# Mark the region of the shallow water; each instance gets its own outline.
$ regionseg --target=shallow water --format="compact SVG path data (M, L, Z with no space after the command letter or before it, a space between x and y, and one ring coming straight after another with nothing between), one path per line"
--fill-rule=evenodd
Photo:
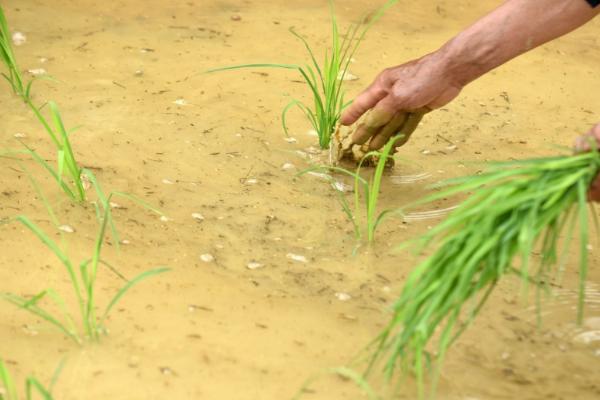
M356 249L351 228L327 182L315 176L294 176L309 164L301 154L316 143L301 115L290 114L289 125L297 142L285 141L279 119L288 94L303 98L308 94L295 75L285 71L248 71L203 75L208 68L242 62L304 62L303 48L286 31L292 25L316 45L326 45L329 32L326 1L284 1L126 1L58 0L51 2L6 0L3 4L13 29L26 33L27 42L16 50L22 69L44 68L61 82L40 82L34 87L35 101L56 100L69 127L83 126L71 136L78 159L97 174L105 190L128 191L161 208L170 219L166 222L128 202L119 200L125 208L114 211L122 238L130 242L118 252L110 245L104 254L127 278L159 264L171 267L171 272L142 284L127 296L107 323L111 333L100 344L77 347L47 325L0 302L0 353L20 381L29 373L47 382L62 358L66 360L55 390L57 399L290 399L311 374L347 363L387 323L387 310L416 260L408 253L393 252L394 245L425 231L436 219L389 220L381 226L375 246ZM399 166L385 179L381 209L405 205L429 192L426 186L443 178L476 172L479 167L469 162L553 154L552 144L569 146L574 137L600 120L598 20L575 33L504 66L468 87L457 101L428 117L399 155L411 163ZM575 326L577 275L570 264L554 300L548 300L542 327L538 329L534 309L520 297L520 282L509 277L499 286L481 316L448 355L439 392L439 399L599 399L600 341L577 339L581 333L597 331L599 269L598 248L591 249L587 320L592 326ZM356 94L380 69L429 52L498 1L447 0L427 3L410 0L391 10L368 35L350 71L360 79L347 84L350 95ZM0 226L0 289L30 296L49 286L67 294L70 287L60 266L34 237L19 225ZM2 157L0 219L24 213L50 231L51 223L21 164ZM26 163L57 210L60 221L76 229L64 238L75 261L88 257L96 229L91 209L71 205L34 164ZM5 89L0 95L0 142L3 149L20 148L14 134L23 132L25 143L54 160L48 140L23 106ZM359 399L359 392L350 382L325 376L304 397L312 399ZM339 23L346 25L368 10L372 1L338 1ZM105 270L100 277L99 304L104 304L121 282ZM409 382L397 397L414 399ZM438 211L455 205L451 200L434 205ZM202 262L201 254L212 254L215 261ZM297 262L287 254L303 256L307 262ZM248 263L261 263L263 268L249 269ZM193 219L192 213L202 213L204 221Z

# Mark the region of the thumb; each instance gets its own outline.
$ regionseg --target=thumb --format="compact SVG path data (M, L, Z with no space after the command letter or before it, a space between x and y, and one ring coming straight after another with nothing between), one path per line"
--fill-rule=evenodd
M341 117L340 121L342 125L350 125L357 121L364 113L375 106L378 102L384 98L387 94L384 90L378 89L373 86L371 86L360 94L344 112Z

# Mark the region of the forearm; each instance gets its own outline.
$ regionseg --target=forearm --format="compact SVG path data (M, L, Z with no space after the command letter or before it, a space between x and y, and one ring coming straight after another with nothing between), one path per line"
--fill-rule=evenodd
M507 0L504 4L476 22L447 43L438 51L446 64L447 70L459 84L464 85L513 58L551 40L563 35L586 23L600 12L600 7L593 8L584 0Z

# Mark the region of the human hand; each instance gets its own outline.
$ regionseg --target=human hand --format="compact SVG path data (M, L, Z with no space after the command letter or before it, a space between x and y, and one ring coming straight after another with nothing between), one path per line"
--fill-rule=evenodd
M592 151L594 140L596 143L596 151L600 146L600 123L597 124L585 134L578 137L575 142L575 147L576 151ZM590 186L588 194L590 201L600 202L600 174L594 180Z
M353 133L352 140L354 144L362 145L370 139L369 149L373 150L381 148L392 136L402 134L403 138L397 141L396 146L401 146L408 140L425 113L445 105L455 98L460 92L464 85L459 80L454 78L452 70L442 50L423 57L395 67L389 68L380 73L373 83L359 95L343 114L340 122L344 125L351 125L368 111Z

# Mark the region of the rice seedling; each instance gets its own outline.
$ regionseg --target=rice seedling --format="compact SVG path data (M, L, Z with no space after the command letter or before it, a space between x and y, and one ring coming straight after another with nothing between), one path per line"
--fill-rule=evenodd
M53 398L51 392L62 366L61 364L53 376L53 378L51 383L48 388L43 385L34 376L28 376L25 381L25 400L33 400L36 394L35 398L40 398L43 400L52 400ZM19 400L15 383L5 363L0 358L0 400Z
M287 113L291 108L296 107L306 116L313 128L318 134L320 148L329 149L331 137L343 110L349 104L344 101L344 77L348 76L348 68L354 55L369 29L383 14L386 10L395 4L398 0L390 0L368 18L364 18L361 22L350 25L343 35L340 34L334 8L333 1L329 0L331 16L331 47L325 51L323 63L319 64L313 50L307 40L292 28L289 29L292 35L298 39L306 49L310 58L310 63L304 65L276 63L262 63L237 65L211 69L209 73L222 71L252 68L273 68L293 70L298 72L310 90L312 98L312 107L298 99L294 98L285 106L282 112L281 121L284 132L288 134L286 119Z
M587 153L491 164L488 170L478 175L449 180L440 186L444 189L419 203L429 202L461 194L471 195L441 223L416 240L420 250L436 246L435 251L417 266L408 278L399 297L392 307L393 314L389 323L372 344L368 375L374 366L383 363L385 376L391 379L397 370L415 372L420 398L425 394L424 380L426 367L435 355L438 372L449 348L479 313L497 284L504 276L514 274L522 279L524 291L530 283L538 287L538 306L543 291L548 290L548 282L565 266L568 250L579 225L579 273L580 285L578 321L582 319L588 262L589 217L596 214L588 212L587 191L590 184L600 170L600 153L595 151ZM538 268L530 268L532 252L539 249L541 255ZM437 374L434 374L431 393L435 393Z
M0 5L0 58L4 64L7 70L7 73L0 73L9 83L14 93L23 98L28 98L31 86L31 81L28 85L24 85L22 76L15 57L12 46L10 33L7 21L2 7Z
M110 203L113 196L119 196L141 202L134 197L124 193L114 192L107 196L103 195L99 187L95 181L101 205L94 203L96 212L100 225L95 241L94 247L90 258L84 260L77 266L52 238L38 226L25 216L20 215L12 219L26 227L56 256L67 272L77 303L80 319L80 324L75 323L75 318L61 295L52 289L46 289L30 298L26 298L10 293L1 293L0 297L21 309L33 314L52 325L72 340L80 344L86 339L92 341L98 341L101 335L107 332L105 325L106 320L110 312L114 307L129 290L145 279L165 272L170 269L163 267L148 270L129 280L125 279L124 285L113 295L100 314L97 313L98 309L96 298L96 290L97 276L101 265L116 273L120 277L124 279L112 266L101 257L102 248L108 226L112 224L110 209ZM43 299L48 299L58 312L49 311L41 303ZM117 236L115 231L112 236Z
M53 167L41 157L32 149L26 146L28 154L49 173L63 191L73 200L81 202L85 201L86 197L82 169L76 160L70 141L69 136L70 132L66 129L59 111L58 107L55 102L51 101L47 103L52 123L49 122L39 109L30 100L26 100L27 105L31 108L35 115L54 144L57 152L57 164L55 168Z
M350 206L343 192L338 186L337 182L332 178L330 180L331 185L336 192L344 212L353 225L355 235L356 239L360 241L363 237L363 231L366 231L367 241L371 244L375 238L375 231L384 219L392 214L397 212L397 210L385 210L378 213L378 202L383 174L385 170L388 160L393 159L392 153L395 149L394 144L403 137L397 136L389 141L380 151L372 151L366 154L359 163L355 171L350 171L342 167L330 166L318 166L312 167L300 172L299 175L303 175L314 171L331 171L340 173L352 177L354 181L353 190L354 194L353 198L354 208ZM377 164L368 181L360 175L364 163L377 158ZM361 200L364 196L365 217L364 228L358 218L362 205Z

